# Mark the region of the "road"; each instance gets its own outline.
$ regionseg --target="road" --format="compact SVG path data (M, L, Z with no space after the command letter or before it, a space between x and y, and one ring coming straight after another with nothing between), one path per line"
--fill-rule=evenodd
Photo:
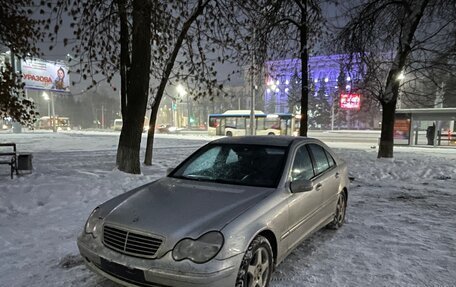
M308 134L309 137L314 137L319 139L325 142L351 142L371 144L377 144L378 140L380 136L380 131L364 131L354 130L332 131L317 131L311 130Z

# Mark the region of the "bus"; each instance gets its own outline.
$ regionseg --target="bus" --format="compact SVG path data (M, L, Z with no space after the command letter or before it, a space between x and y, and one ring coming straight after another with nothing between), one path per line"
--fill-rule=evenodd
M229 110L221 114L210 114L208 120L208 135L217 136L225 135L226 136L240 136L249 134L250 126L250 110ZM281 113L277 114L266 114L261 111L255 111L255 119L256 135L296 135L296 116L292 114Z
M46 116L42 116L44 117L39 118L37 122L36 123L36 128L39 129L53 129L53 121L56 128L56 130L60 131L64 130L69 131L70 129L71 131L69 118L67 117L56 116L55 119L51 116L52 117Z

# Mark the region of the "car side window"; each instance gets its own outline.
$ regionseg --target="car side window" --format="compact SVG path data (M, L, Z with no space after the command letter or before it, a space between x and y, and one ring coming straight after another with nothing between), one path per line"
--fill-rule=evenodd
M306 146L301 146L297 150L293 164L291 173L292 181L299 180L309 180L314 176L314 172L311 159L308 150Z
M226 160L226 164L234 163L239 161L238 156L231 148L228 152L228 155Z
M328 169L330 168L330 167L325 151L321 146L315 144L311 144L309 145L310 151L311 151L315 161L315 174L317 175L322 173Z
M326 149L325 152L325 153L327 157L329 164L330 168L334 166L335 166L335 161L333 157L331 155Z

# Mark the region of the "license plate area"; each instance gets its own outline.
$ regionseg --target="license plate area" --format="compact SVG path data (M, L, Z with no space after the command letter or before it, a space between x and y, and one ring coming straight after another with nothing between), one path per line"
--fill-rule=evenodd
M111 262L105 259L101 258L101 269L106 272L116 277L120 277L128 280L129 281L133 281L143 283L145 282L144 272L141 270L133 268L129 268L123 265L113 262Z

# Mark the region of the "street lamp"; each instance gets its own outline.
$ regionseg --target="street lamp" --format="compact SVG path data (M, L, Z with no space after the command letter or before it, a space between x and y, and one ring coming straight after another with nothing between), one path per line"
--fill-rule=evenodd
M48 115L50 121L50 99L49 95L45 92L43 92L42 97L43 95L43 99L47 102L48 110Z
M187 122L187 126L189 126L190 120L190 116L188 95L183 85L182 84L178 84L176 87L176 90L178 94L178 98L183 99L183 96L187 95L187 111L188 117ZM176 102L176 118L178 114L177 111L177 100ZM181 121L178 121L178 126L180 122ZM182 117L183 115L183 110L182 112Z
M177 91L179 96L182 96L186 95L186 91L182 84L178 84L176 88Z

